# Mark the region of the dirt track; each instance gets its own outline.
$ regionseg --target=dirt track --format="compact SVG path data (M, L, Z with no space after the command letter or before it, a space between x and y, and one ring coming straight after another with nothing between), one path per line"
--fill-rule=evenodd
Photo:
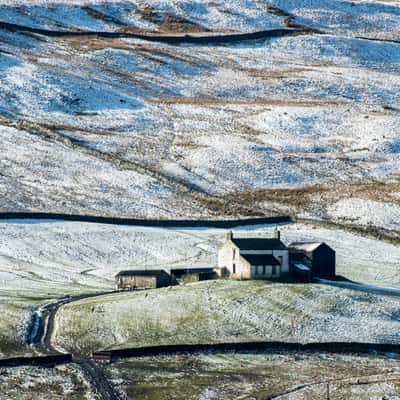
M131 357L153 356L162 354L210 352L255 351L267 351L314 352L319 353L323 352L348 354L391 353L400 354L400 344L360 343L311 343L307 344L297 343L265 342L248 342L246 343L230 343L187 345L157 346L107 351L94 353L94 355L109 357L110 361ZM53 346L51 340L55 315L61 306L81 299L101 296L116 292L115 291L85 294L74 296L67 296L40 308L40 329L35 329L36 334L28 333L27 337L31 340L30 344L36 347L41 351L49 355L68 356ZM72 361L80 366L94 389L104 400L119 400L119 397L105 376L102 367L91 359L83 358L79 355L73 355ZM351 385L370 382L371 376L363 377L350 377L344 380L303 383L279 393L266 397L261 400L277 399L282 398L286 395L317 385L338 383ZM376 377L374 382L385 382L390 378L386 377ZM396 375L392 380L399 381L400 376ZM30 325L35 328L36 323Z
M104 292L92 293L73 296L67 296L41 307L39 313L34 314L34 320L31 325L30 329L34 328L34 332L28 332L27 337L28 344L34 346L40 351L50 355L66 356L67 355L54 347L51 341L55 316L58 310L62 305L87 298L95 297L115 293L115 291L106 291ZM102 370L96 363L91 360L84 359L74 355L72 361L80 366L89 381L96 392L100 395L103 400L120 400L118 396L104 375ZM38 323L40 324L40 328L36 328ZM40 318L38 322L36 318Z

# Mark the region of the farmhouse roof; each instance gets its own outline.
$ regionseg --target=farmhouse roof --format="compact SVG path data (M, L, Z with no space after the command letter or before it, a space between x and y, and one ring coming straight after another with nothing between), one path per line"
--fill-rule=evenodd
M122 270L124 271L120 271L116 276L116 277L123 276L159 276L163 274L167 274L168 273L164 270Z
M252 265L265 265L269 266L280 265L280 263L274 256L270 255L260 254L261 255L253 254L246 254L244 255L240 255L244 258Z
M235 245L241 250L285 250L287 249L284 243L280 239L272 238L233 238L232 240Z
M307 252L311 252L315 250L319 247L325 243L319 242L294 242L289 245L289 249L297 249L302 250Z

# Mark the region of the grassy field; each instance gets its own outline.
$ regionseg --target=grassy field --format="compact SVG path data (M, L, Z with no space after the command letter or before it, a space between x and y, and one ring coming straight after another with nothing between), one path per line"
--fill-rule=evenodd
M42 297L32 297L21 295L20 296L10 291L0 291L0 358L13 357L13 356L33 354L35 350L25 345L25 337L27 328L29 324L29 320L32 309L38 304L46 300Z
M66 365L53 368L24 367L0 369L0 400L31 400L35 398L39 398L45 400L98 400L97 395L93 393L80 368L74 365Z
M322 337L314 332L315 324L302 325L298 322L306 320L311 312L321 319L325 312L330 318L322 324L334 333L343 328L330 325L339 322L355 324L349 316L367 317L382 323L383 340L392 340L397 335L390 326L396 323L395 300L331 288L308 285L270 285L257 282L237 283L227 282L167 289L154 292L129 294L78 303L62 310L59 319L63 331L61 341L68 342L68 336L86 351L116 345L150 344L154 342L169 342L175 334L177 341L200 340L221 336L234 340L238 337L268 337L270 328L274 334L282 329L283 337ZM143 269L184 267L191 266L206 267L216 265L217 251L227 232L221 229L168 229L114 226L98 224L57 222L41 223L15 221L11 223L0 223L1 238L0 244L0 356L5 357L22 352L30 353L32 349L22 346L28 319L33 307L65 295L114 289L114 275L122 269ZM400 287L400 247L336 229L330 229L310 224L291 224L280 227L284 243L301 240L324 241L337 251L337 273L354 281L376 285ZM274 225L238 229L233 232L238 236L273 236ZM298 319L294 327L287 326L287 319L293 315ZM212 326L214 320L221 321L222 328ZM148 336L144 339L139 330L144 329ZM388 318L380 311L387 306ZM383 328L389 322L389 332L384 332ZM88 328L86 321L96 321ZM355 338L360 336L356 327ZM182 326L181 332L175 325ZM332 304L337 301L336 310Z
M79 37L48 37L0 27L0 211L37 211L153 218L201 218L288 214L302 218L323 220L366 231L365 236L390 239L400 244L400 157L400 59L398 50L400 5L398 1L302 0L213 0L101 1L89 0L1 0L0 21L32 27L83 32ZM93 349L163 343L254 339L399 341L399 299L317 285L217 282L143 293L131 293L84 301L64 307L57 317L56 343L67 349L89 352ZM115 274L122 269L165 268L180 266L214 266L224 230L168 230L61 223L0 223L0 228L0 358L34 351L23 344L33 308L65 295L113 289ZM284 241L305 240L325 241L337 251L337 272L350 280L400 288L400 247L339 230L298 224L283 228ZM9 372L7 383L0 372L0 399L33 399L40 391L50 398L84 398L80 384L70 381L76 372L50 371L22 370ZM243 33L297 26L313 28L301 35L218 45L173 45L136 39L87 36L83 31L138 32L149 34L214 34ZM219 392L204 391L201 400L220 398ZM337 396L352 398L345 387ZM271 235L273 227L267 227L258 233ZM382 397L379 390L371 387L372 396ZM25 392L12 387L33 389ZM170 392L166 398L181 395Z
M297 385L335 380L357 376L384 374L400 372L400 361L374 357L340 356L328 354L315 355L305 354L266 354L236 353L226 354L210 353L210 354L130 359L115 363L107 368L107 373L121 393L129 400L159 400L163 399L186 400L252 399L265 398L273 394L277 394ZM385 384L356 386L334 383L330 385L331 400L364 400L389 398L398 400L400 393L400 381ZM281 398L286 400L315 399L326 398L326 384L318 384Z
M273 283L256 281L207 281L184 286L141 292L120 293L77 302L62 307L57 315L54 339L58 345L70 351L81 351L87 353L97 349L133 347L158 344L193 343L257 340L275 340L309 342L318 341L355 341L398 342L400 325L398 314L400 299L379 296L321 285Z

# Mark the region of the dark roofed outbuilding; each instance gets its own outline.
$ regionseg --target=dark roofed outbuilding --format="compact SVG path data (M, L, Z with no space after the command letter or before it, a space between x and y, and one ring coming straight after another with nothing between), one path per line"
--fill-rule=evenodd
M116 276L116 277L127 276L158 276L166 274L168 275L166 271L164 270L124 270L119 272Z
M200 273L198 274L205 273L212 273L214 272L214 268L201 267L197 268L195 267L191 267L193 268L179 268L171 269L171 274L177 276L188 274L193 274Z
M336 253L332 248L325 243L315 242L293 242L288 247L291 260L298 260L300 254L308 258L311 264L311 276L328 279L333 279L336 275Z

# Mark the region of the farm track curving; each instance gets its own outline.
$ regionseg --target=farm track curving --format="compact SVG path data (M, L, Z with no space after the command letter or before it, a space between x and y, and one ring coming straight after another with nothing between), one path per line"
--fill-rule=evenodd
M374 285L363 284L354 282L342 281L333 281L325 279L320 279L316 278L314 281L321 284L327 285L358 291L374 294L383 295L387 296L400 297L400 288L383 287Z
M346 354L369 354L373 353L388 354L400 354L400 345L396 344L331 342L323 343L311 343L305 344L301 343L269 342L237 342L231 343L176 345L157 346L106 351L94 353L94 357L98 356L109 356L110 362L124 358L184 353L223 352L245 351L258 352L262 351L273 352L296 352L319 353L324 352ZM35 330L38 334L28 334L27 338L31 338L30 344L34 346L40 351L50 356L58 355L63 357L68 355L53 346L51 339L54 325L54 319L59 308L63 305L84 299L116 293L116 291L106 291L95 293L83 294L75 296L67 296L40 308L41 324L41 329ZM83 358L79 355L74 355L72 361L80 366L88 380L102 400L119 400L120 398L104 374L103 369L92 359ZM364 376L299 384L282 392L270 395L259 400L278 399L295 392L315 386L325 384L366 384L371 383L371 376ZM386 376L375 379L376 383L391 380L400 381L400 374L390 378Z
M134 33L79 31L58 31L34 28L0 21L0 29L16 32L41 35L56 38L79 37L117 38L136 39L174 45L188 44L199 45L216 45L259 40L287 36L314 34L325 34L321 32L294 23L294 17L287 15L289 19L287 24L288 29L267 30L249 33L221 35L189 36L147 35ZM20 218L39 219L55 219L69 221L96 222L123 225L133 225L181 227L193 226L198 227L222 227L227 228L248 225L253 225L269 223L280 223L277 219L264 218L260 219L221 221L153 221L123 218L113 218L89 216L37 213L8 213L0 215L0 219ZM35 124L34 128L27 126L27 130L50 140L59 141L80 151L112 163L121 168L131 169L151 176L163 183L172 185L188 195L205 204L210 201L220 204L220 200L201 191L186 182L177 180L151 168L129 161L118 159L112 154L104 153L84 147L78 143L57 134L55 130L46 129ZM53 346L51 339L55 316L58 310L62 305L70 303L86 298L105 295L114 292L102 292L91 294L64 297L55 302L47 304L40 309L40 321L32 324L36 331L27 335L28 343L47 354L64 354ZM102 369L93 361L74 356L73 361L81 367L87 377L103 400L115 400L119 398L105 376ZM268 397L262 400L281 398L286 395L317 385L332 383L347 383L351 384L350 379L357 383L360 378L354 377L343 380L325 381L301 384L282 392ZM399 43L400 41L359 37L354 39ZM400 379L396 376L388 376L384 379L377 377L377 382ZM288 220L280 222L290 222L290 217L282 217ZM40 326L34 325L40 322Z
M84 299L115 293L117 291L105 291L101 292L72 296L68 296L61 298L56 301L40 307L40 321L41 327L36 330L37 334L32 334L28 332L27 336L29 344L37 348L39 351L49 355L65 355L65 353L54 347L51 340L54 326L54 319L59 308L63 305ZM82 369L86 377L102 400L119 400L119 397L105 376L101 367L91 360L84 359L78 356L72 356L72 362L78 364ZM31 327L36 325L34 322Z
M73 361L81 367L85 374L87 379L91 382L92 386L96 388L97 392L103 400L119 400L120 398L113 388L104 374L103 371L94 361L86 359L78 358L74 358Z

